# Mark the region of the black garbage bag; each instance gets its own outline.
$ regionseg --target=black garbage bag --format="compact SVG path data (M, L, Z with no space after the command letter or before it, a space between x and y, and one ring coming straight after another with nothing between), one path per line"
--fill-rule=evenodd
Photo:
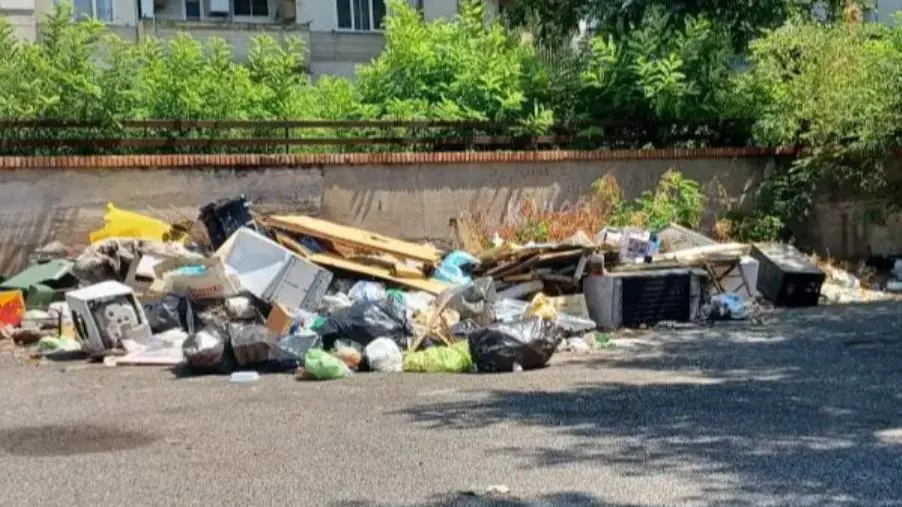
M536 317L508 323L495 323L471 333L468 338L470 352L479 372L513 372L516 364L520 365L524 370L540 368L547 364L562 340L562 330L553 322Z
M235 358L226 331L214 326L207 326L190 335L183 344L182 349L189 367L193 370L199 372L222 373L229 373L235 369Z
M186 297L173 294L169 294L160 299L143 304L144 311L153 334L158 334L173 329L179 328L190 332L189 325L189 317L193 317L193 313L190 301Z
M476 323L469 319L463 320L451 326L450 329L452 333L456 338L461 339L465 339L469 337L469 335L478 330L481 329Z
M317 330L322 338L322 345L325 350L332 350L336 340L353 341L364 347L376 338L383 337L389 338L396 342L403 351L407 348L407 340L413 333L412 325L407 316L406 310L402 302L398 301L394 298L387 298L379 302L364 301L336 311L329 316Z
M230 323L228 326L230 341L237 365L242 366L264 363L270 360L277 358L269 345L268 330L264 325L256 324Z

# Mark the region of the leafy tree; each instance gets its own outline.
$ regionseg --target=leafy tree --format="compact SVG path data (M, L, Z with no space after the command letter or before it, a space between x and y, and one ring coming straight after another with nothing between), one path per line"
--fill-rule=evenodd
M686 18L704 17L731 35L734 50L741 51L745 49L749 41L758 36L763 30L777 27L795 15L811 13L813 4L820 3L824 4L829 17L839 16L845 4L845 0L828 0L822 3L811 0L517 0L505 5L504 15L508 22L516 26L526 26L533 30L542 41L552 41L572 35L576 30L581 20L593 20L597 25L598 30L616 37L624 37L641 25L649 12L664 9L670 14L673 26L680 26Z
M495 120L512 120L520 117L526 101L524 81L524 63L529 57L529 51L497 22L485 23L484 4L475 0L463 0L459 16L453 22L443 19L426 23L405 0L389 0L390 15L385 22L386 48L371 64L361 66L358 72L358 87L362 101L377 108L379 116L427 118Z
M755 136L761 144L798 146L807 149L786 171L778 171L764 195L767 205L785 221L797 220L809 211L817 193L829 188L842 188L845 193L859 191L873 197L896 194L889 157L898 144L897 131L902 119L902 99L897 92L902 79L902 28L860 22L860 18L852 8L847 22L827 25L799 20L788 23L752 44L753 70L737 79L737 93L748 97L747 107L756 119Z
M728 92L730 47L726 34L705 18L692 17L684 18L681 26L674 25L670 14L659 9L647 13L640 27L621 39L609 34L598 34L587 41L588 62L582 74L584 115L590 117L622 117L694 118L718 116L723 98Z

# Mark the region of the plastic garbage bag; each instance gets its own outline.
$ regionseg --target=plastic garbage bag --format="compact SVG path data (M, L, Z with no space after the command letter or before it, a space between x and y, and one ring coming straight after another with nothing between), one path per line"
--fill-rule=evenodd
M724 294L718 294L712 297L711 304L711 319L736 320L742 320L748 317L749 309L745 301L738 295L734 293L728 293Z
M351 307L354 303L352 299L345 293L338 293L336 294L327 294L322 297L318 311L326 315L329 315L340 310Z
M130 211L119 209L112 203L108 203L103 227L90 233L90 242L94 243L109 238L139 238L163 241L178 241L183 242L187 237L183 232L174 230L172 226L160 220Z
M498 322L514 322L522 320L529 317L528 312L530 304L524 301L509 299L499 299L493 305L493 315ZM555 321L558 327L564 332L565 336L573 336L582 334L596 329L597 325L594 321L569 314L558 312Z
M352 373L345 363L337 357L320 349L309 349L305 355L304 360L304 370L309 377L316 380L329 380L343 378L352 375Z
M464 273L463 269L457 266L441 264L435 271L433 277L434 280L453 285L464 285L472 282L472 277Z
M276 350L280 352L283 356L297 361L302 364L305 356L308 350L316 348L322 348L322 341L320 336L314 332L309 330L299 330L279 340L275 345Z
M465 270L471 269L471 268L480 264L480 260L464 250L456 250L446 255L442 262L443 265L447 265L459 267Z
M380 283L368 281L357 281L347 294L354 303L369 302L377 302L386 298L386 290L384 285Z
M413 313L423 312L427 311L435 300L436 299L434 295L421 291L414 292L411 292L404 294L404 302L408 310Z
M231 351L225 331L212 325L201 329L187 338L182 345L182 350L189 366L199 369L227 370L234 359L230 357Z
M394 341L388 338L378 338L369 343L364 350L364 355L370 370L378 372L389 373L398 373L403 371L403 358L402 351Z
M469 253L461 250L457 250L447 255L442 261L436 270L433 278L437 280L455 285L462 285L472 282L472 277L467 273L472 266L478 265L480 261Z
M412 325L408 318L403 304L393 298L388 298L382 301L358 303L348 308L336 311L325 320L317 331L323 338L323 345L325 349L330 350L335 346L335 342L340 339L352 341L364 347L376 338L387 337L395 341L402 349L407 347L407 340L413 333Z
M225 300L225 308L231 319L240 320L250 320L255 318L259 314L252 299L247 296L234 296Z
M470 371L473 365L468 343L464 341L450 346L438 346L415 352L407 353L403 359L403 371L419 373L465 373Z
M353 371L357 371L363 361L363 355L364 347L358 343L342 340L337 340L331 352L340 359Z
M168 294L161 299L143 304L144 311L153 334L158 334L175 328L188 329L188 316L191 312L190 308L191 304L186 297L173 294Z
M556 320L558 316L558 312L554 305L542 292L536 294L526 309L524 316L528 318L533 317L538 317L547 320Z
M491 306L496 298L494 282L490 277L476 279L473 283L449 289L440 295L439 301L448 300L448 307L455 309L459 313L460 319L472 319L483 324L487 324L493 320Z
M532 318L509 323L496 323L474 332L468 338L470 352L478 370L482 372L508 372L515 371L515 364L525 370L539 368L548 362L556 350L562 339L562 332L554 322L538 318Z
M451 332L459 339L464 339L477 330L481 328L471 320L467 320L456 323L450 327Z
M236 361L239 366L244 366L250 364L262 363L275 358L271 353L271 349L268 342L269 338L268 330L265 325L257 324L243 324L229 323L229 332L232 348Z

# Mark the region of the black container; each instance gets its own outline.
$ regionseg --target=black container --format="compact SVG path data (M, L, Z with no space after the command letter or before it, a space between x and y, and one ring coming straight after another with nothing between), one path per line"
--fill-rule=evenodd
M212 248L216 250L233 234L242 227L247 227L257 230L245 196L243 195L237 198L224 199L208 204L200 209L199 218L206 228L211 242Z
M780 243L759 243L752 246L751 256L759 262L757 289L765 298L778 306L795 307L815 306L819 303L821 288L826 278L825 273L794 247Z

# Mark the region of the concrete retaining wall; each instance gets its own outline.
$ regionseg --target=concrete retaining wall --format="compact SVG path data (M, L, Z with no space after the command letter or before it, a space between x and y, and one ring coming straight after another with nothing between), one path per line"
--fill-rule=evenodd
M10 275L21 269L31 251L55 239L74 247L84 247L89 231L101 226L106 202L172 219L196 216L197 208L213 200L245 193L262 212L287 211L317 214L336 221L403 238L439 240L449 239L448 219L464 211L481 211L495 224L511 217L517 205L527 198L556 209L579 200L597 178L613 173L629 199L652 187L667 169L674 168L703 184L713 195L719 188L737 202L747 202L775 158L754 150L664 150L660 151L576 153L561 152L446 154L390 154L161 156L15 159L0 157L0 275ZM826 205L812 227L808 247L844 255L898 252L902 238L888 230L842 220L840 207Z

